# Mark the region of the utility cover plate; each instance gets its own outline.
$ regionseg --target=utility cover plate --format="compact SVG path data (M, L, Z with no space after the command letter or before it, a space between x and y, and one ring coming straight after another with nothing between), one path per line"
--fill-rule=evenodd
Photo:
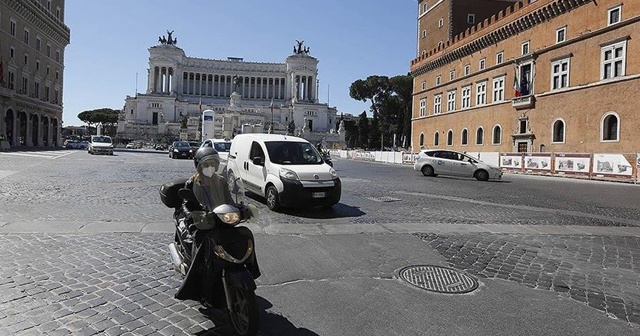
M401 269L397 272L398 277L402 280L422 289L439 293L456 294L468 293L478 288L478 281L474 278L451 268L429 265L417 265L415 266L408 266Z

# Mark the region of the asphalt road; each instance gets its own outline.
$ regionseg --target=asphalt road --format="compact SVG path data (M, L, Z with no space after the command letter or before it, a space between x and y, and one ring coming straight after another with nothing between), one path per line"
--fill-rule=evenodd
M637 335L640 331L640 189L637 185L508 174L499 182L479 182L472 179L423 176L410 167L336 159L334 165L343 182L342 201L331 210L290 210L279 213L269 211L261 198L249 194L246 199L260 208L260 217L248 225L256 235L257 251L263 275L257 282L262 313L261 335L541 335ZM172 239L171 211L159 203L158 187L170 178L189 176L194 170L191 160L170 160L164 152L117 151L115 156L92 156L83 151L68 150L44 152L0 152L0 315L0 335L185 335L190 334L229 335L225 316L204 316L196 303L172 299L181 279L171 269L166 246ZM443 294L423 290L399 279L398 271L405 266L443 265L478 280L479 287L468 294Z

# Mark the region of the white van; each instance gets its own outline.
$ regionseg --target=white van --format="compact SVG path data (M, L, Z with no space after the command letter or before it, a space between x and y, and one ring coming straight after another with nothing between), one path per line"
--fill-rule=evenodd
M229 154L227 172L230 179L240 178L244 185L245 189L265 198L267 206L272 210L277 210L281 207L321 206L328 209L340 201L341 193L341 182L334 169L325 162L321 153L309 142L302 138L287 135L250 133L237 135L233 138Z

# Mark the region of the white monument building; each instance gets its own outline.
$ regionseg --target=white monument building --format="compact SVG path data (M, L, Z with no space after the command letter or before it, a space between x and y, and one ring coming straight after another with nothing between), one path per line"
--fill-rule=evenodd
M302 41L297 41L292 54L286 58L284 63L247 62L240 58L232 57L222 60L187 57L184 51L176 45L178 40L172 36L172 32L167 32L167 36L160 36L158 45L149 48L148 83L146 93L139 93L135 97L127 96L123 110L118 123L117 138L123 141L141 140L151 142L167 142L178 139L202 141L202 127L203 111L207 111L207 120L214 119L213 136L206 134L210 138L232 138L235 134L253 132L269 132L286 134L290 126L295 126L292 133L314 142L321 142L332 147L342 147L344 143L344 130L337 131L339 122L336 109L318 101L318 60L310 55L309 48L304 46Z

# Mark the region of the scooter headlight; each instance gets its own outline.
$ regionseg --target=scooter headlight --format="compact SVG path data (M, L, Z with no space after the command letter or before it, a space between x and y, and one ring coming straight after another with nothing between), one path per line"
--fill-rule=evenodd
M215 208L213 211L223 223L231 225L237 225L240 221L242 217L239 209L233 206L227 204L223 204Z

